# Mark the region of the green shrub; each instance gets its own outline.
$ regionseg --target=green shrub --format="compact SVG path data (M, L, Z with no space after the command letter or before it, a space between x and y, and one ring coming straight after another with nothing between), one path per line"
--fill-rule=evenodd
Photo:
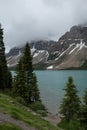
M19 96L20 97L16 97L17 102L21 104L26 106L26 102L25 101L23 98Z
M47 116L47 112L43 110L37 110L36 112L44 117Z
M60 127L64 129L65 130L85 130L80 127L80 123L78 121L72 120L69 122L68 122L64 120L63 120L57 125Z
M38 102L31 103L29 106L32 110L39 114L43 115L41 116L46 116L47 114L47 110L43 104L41 102L37 101Z

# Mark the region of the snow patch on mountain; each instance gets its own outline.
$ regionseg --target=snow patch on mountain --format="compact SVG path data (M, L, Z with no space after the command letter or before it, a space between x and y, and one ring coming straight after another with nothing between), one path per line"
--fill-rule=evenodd
M68 53L70 54L74 52L79 46L78 43L75 48L74 48Z
M34 54L33 57L35 57L39 55L39 53L38 52Z
M83 47L87 48L87 45L86 47L85 43L82 42L82 38L81 41L79 44L76 44L75 48L72 48L74 49L70 51L69 54L73 53L76 49L78 49L76 53L82 49Z
M53 69L53 65L52 65L48 67L47 66L47 70Z

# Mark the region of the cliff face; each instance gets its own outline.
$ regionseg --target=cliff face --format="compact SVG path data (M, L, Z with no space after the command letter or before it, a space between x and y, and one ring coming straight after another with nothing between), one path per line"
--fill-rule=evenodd
M87 46L87 27L77 26L73 26L70 30L70 31L65 33L59 40L59 42L64 41L65 44L67 41L68 44L72 44L73 42L77 44L78 43L80 43L80 40L83 39L83 43L84 41Z
M70 31L65 33L59 40L58 42L60 45L62 49L61 50L61 54L59 56L55 65L55 68L60 69L64 69L68 68L77 67L77 68L81 66L85 61L87 58L87 27L77 26L73 26L70 30ZM62 50L63 48L63 52Z
M67 32L61 37L59 39L57 42L51 41L39 41L30 43L32 56L33 56L33 62L34 66L37 66L38 70L40 66L42 69L44 65L44 69L64 69L68 68L77 67L77 68L81 66L87 59L87 27L85 26L74 26L69 30L71 31ZM7 62L9 67L14 66L16 65L19 59L23 52L24 47L19 47L21 48L15 47L17 48L12 48L8 54L7 55Z

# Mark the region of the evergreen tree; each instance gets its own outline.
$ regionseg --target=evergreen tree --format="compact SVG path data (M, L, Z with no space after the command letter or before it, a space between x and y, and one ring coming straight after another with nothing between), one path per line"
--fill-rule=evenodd
M3 29L1 28L1 24L0 27L0 72L1 70L0 78L0 82L1 80L0 85L0 89L2 89L9 88L8 81L8 71L6 59L5 54L5 49L3 39ZM9 82L10 82L10 81L9 80Z
M29 44L30 43L26 43L24 50L23 57L23 62L25 71L28 72L33 73L33 69L32 60L31 52Z
M39 92L37 84L37 81L35 77L36 77L33 72L32 58L31 53L30 47L28 42L27 44L26 42L25 50L24 48L23 62L24 69L26 73L27 80L27 84L29 92L29 102L33 102L37 100L39 100Z
M72 77L69 77L68 80L68 82L65 89L64 89L66 93L65 93L62 104L61 104L60 108L60 112L63 116L63 119L67 120L65 121L70 121L74 119L77 119L78 113L79 115L80 104L80 100L78 96L77 95L76 85L75 87Z
M26 81L26 74L23 67L22 61L21 58L17 66L16 71L16 76L14 78L13 89L14 95L19 97L19 96L23 98L27 103L28 101L29 96L28 98L29 94Z
M33 73L33 69L32 60L30 48L29 44L27 43L25 47L23 57L22 56L17 66L16 73L16 75L14 79L14 83L13 87L14 85L13 89L14 93L16 96L20 96L28 103L38 101L40 101L40 93L38 88L36 75Z
M35 74L33 74L33 85L31 93L32 92L31 94L33 95L31 95L32 99L35 99L31 101L40 101L40 94L37 83L37 78Z
M80 120L81 126L85 129L83 130L87 130L87 89L84 94L83 100L83 104L81 110L80 116Z
M2 71L2 67L0 65L0 89L3 89L3 84L5 87L3 80Z
M6 84L8 84L7 88L12 89L12 83L13 83L12 79L12 75L10 71L8 69L8 83Z

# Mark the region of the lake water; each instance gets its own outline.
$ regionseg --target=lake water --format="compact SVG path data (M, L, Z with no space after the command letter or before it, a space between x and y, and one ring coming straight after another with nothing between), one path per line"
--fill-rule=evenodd
M40 90L41 98L43 102L46 106L49 112L54 113L52 114L57 114L57 113L59 109L60 104L62 100L64 93L64 92L63 88L65 87L68 77L71 76L73 77L75 85L76 85L78 91L79 91L78 93L81 98L82 96L84 91L87 87L87 71L85 70L62 70L60 71L35 71L36 75L37 75L39 90Z
M71 76L73 77L75 85L77 86L77 90L79 91L79 96L81 97L84 91L87 87L87 71L82 71L76 70L70 71L72 70L65 70L61 71L35 71L38 79L38 83L41 95L42 100L44 104L45 104L49 111L55 114L57 113L61 102L64 94L64 90L63 89L66 84L68 77Z

